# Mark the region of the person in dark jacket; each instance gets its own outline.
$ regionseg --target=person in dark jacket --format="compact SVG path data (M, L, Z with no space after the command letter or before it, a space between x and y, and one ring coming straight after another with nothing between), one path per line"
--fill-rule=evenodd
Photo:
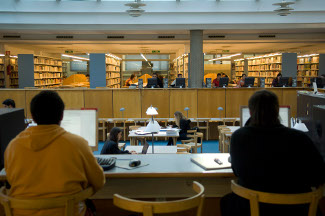
M272 82L272 87L279 87L280 77L281 79L282 75L281 73L278 73L276 78L274 78L274 80Z
M289 194L296 193L302 193L311 191L311 187L317 187L325 182L325 164L323 159L309 137L302 132L297 130L288 128L280 124L279 115L279 104L277 96L273 93L267 90L263 90L255 93L249 100L249 108L251 117L244 127L234 132L231 139L230 152L233 172L238 178L238 184L250 189L265 192ZM248 200L231 193L225 196L221 200L221 208L222 216L250 216L250 208ZM277 205L260 203L260 216L267 216L271 215L282 216L293 215L298 216L308 216L308 205Z
M174 113L175 121L176 125L174 126L182 130L179 132L179 136L177 140L185 140L190 139L187 136L187 130L189 130L191 129L190 126L191 121L184 116L181 112L177 111ZM167 145L173 145L173 139L171 138L170 137Z
M122 130L119 128L115 127L111 129L109 136L109 138L105 143L101 151L101 154L131 154L131 152L127 151L123 151L118 148L118 143L121 138L122 138Z

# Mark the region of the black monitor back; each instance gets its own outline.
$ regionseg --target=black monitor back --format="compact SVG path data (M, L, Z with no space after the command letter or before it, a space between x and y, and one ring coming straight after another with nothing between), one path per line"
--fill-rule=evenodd
M289 85L289 77L280 77L279 83L278 86L281 87L288 87Z
M219 87L227 87L228 86L229 78L227 77L221 77L219 81Z
M325 78L321 77L315 77L313 82L316 82L317 88L324 88L325 86Z
M148 79L147 87L150 88L156 88L158 85L158 79L156 78L148 78Z
M185 78L176 78L176 88L185 88L186 87L185 84Z
M24 109L10 108L1 108L0 111L0 145L1 161L0 168L2 169L4 166L4 153L7 146L12 139L16 137L19 133L25 129L24 116Z
M246 77L244 83L244 87L253 87L254 85L255 77Z

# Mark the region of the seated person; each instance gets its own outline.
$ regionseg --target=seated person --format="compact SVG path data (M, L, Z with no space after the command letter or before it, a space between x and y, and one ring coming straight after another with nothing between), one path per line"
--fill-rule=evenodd
M281 79L282 75L281 73L278 73L276 78L274 78L274 80L272 82L272 87L279 87L280 77Z
M136 77L133 73L127 81L126 79L125 86L129 86L134 83L134 81Z
M219 80L220 82L221 75L219 72L217 75L217 78L213 80L212 85L212 87L217 88L215 87L219 87Z
M163 88L163 84L161 79L159 79L158 74L159 73L154 73L152 76L152 78L157 78L158 87L161 88Z
M64 104L58 93L51 91L42 91L31 100L30 108L33 119L38 125L26 129L10 142L5 152L4 160L7 179L11 186L8 196L26 199L37 199L55 197L59 197L77 193L91 185L96 193L103 186L105 182L103 170L98 164L86 140L79 136L68 132L60 126L61 121L63 118ZM36 210L31 210L13 209L13 215L65 215L65 208L54 208L56 209ZM83 202L75 207L79 209L75 215L84 215L86 210Z
M172 87L175 87L176 85L176 78L171 84ZM182 78L182 74L178 74L177 77L178 78Z
M255 92L249 100L249 109L251 117L243 128L239 129L232 134L230 152L233 172L238 178L238 184L250 189L265 192L288 194L310 192L312 187L317 187L325 182L325 164L320 154L309 137L304 133L300 131L286 127L280 124L279 115L279 102L277 96L271 92L266 90ZM232 193L221 198L221 208L222 216L250 215L249 201ZM285 216L292 215L299 216L308 215L308 209L309 205L273 205L260 203L260 216Z
M122 131L120 128L116 127L115 127L111 129L109 136L109 140L106 141L101 151L101 154L127 154L136 153L132 151L132 152L120 150L118 147L118 144L122 137Z
M243 73L241 79L238 81L237 86L238 87L243 87L245 83L246 74Z
M181 112L177 111L174 114L175 121L176 125L173 127L177 127L182 130L179 132L179 136L177 140L185 140L190 139L187 136L187 130L189 130L191 129L190 126L191 121L184 116ZM171 138L170 137L167 145L173 145L173 139Z
M15 101L11 99L7 99L2 102L4 103L2 103L4 108L15 108Z

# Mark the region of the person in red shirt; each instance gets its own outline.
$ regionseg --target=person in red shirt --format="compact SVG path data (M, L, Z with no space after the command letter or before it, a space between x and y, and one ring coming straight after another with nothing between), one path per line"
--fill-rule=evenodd
M219 72L217 75L217 78L213 80L213 82L212 83L214 88L217 87L219 87L219 83L221 76L221 75Z

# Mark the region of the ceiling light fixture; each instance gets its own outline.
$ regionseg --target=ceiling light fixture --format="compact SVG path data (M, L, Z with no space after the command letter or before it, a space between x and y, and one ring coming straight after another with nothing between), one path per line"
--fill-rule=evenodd
M106 54L106 56L111 57L113 58L121 61L123 59L121 58L120 58L112 54Z
M138 17L142 15L142 14L146 11L140 8L147 5L142 3L141 4L141 0L134 0L136 1L132 3L128 3L124 5L130 7L130 9L125 11L131 16L134 17Z
M278 12L278 15L282 16L286 16L292 13L289 12L295 9L289 7L289 5L295 4L295 2L286 2L285 0L281 1L283 2L271 4L275 6L279 6L281 7L273 11Z
M141 53L140 52L141 57L147 62L148 62L148 63L151 68L151 64L150 63L145 56Z
M208 60L210 61L215 61L225 59L231 59L233 57L241 55L243 53L238 53L236 54L229 55L227 56L220 57L213 59Z

